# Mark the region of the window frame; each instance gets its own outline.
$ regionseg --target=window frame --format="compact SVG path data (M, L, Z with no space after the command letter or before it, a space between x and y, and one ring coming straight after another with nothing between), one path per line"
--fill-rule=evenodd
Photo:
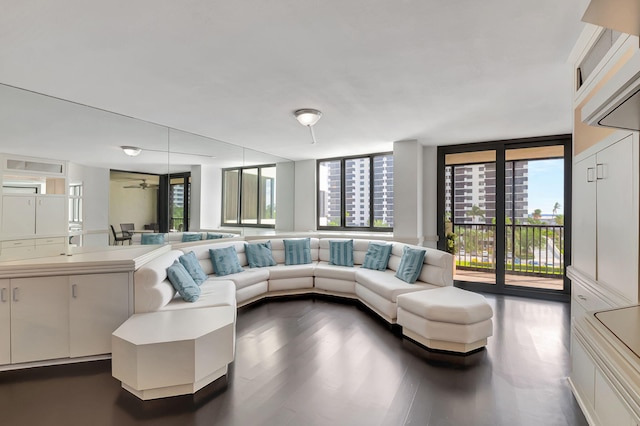
M264 228L275 229L275 224L265 224L261 223L263 214L261 207L262 199L261 187L262 169L269 168L277 168L276 164L267 164L263 165L255 165L238 167L222 168L222 191L221 214L221 227L241 227ZM242 193L243 177L243 171L250 169L257 169L257 195L256 199L257 217L257 223L242 223L242 205L244 197ZM237 195L236 217L237 223L225 222L226 191L225 193L226 183L226 173L230 171L238 171L238 176ZM276 178L273 178L274 182L273 188L275 189L277 185L275 182ZM277 209L275 218L270 220L277 220ZM271 197L276 200L275 196Z
M369 223L374 224L375 211L374 207L375 203L374 196L375 185L374 170L374 157L389 156L393 157L393 151L340 157L325 158L316 160L316 229L326 231L380 232L393 232L394 227L356 226L346 226L346 219L346 162L349 160L369 158L369 203ZM320 164L324 162L330 162L332 161L340 161L340 205L341 209L340 216L340 226L320 226ZM395 219L395 193L394 195L394 221ZM356 189L357 193L361 188L359 185Z

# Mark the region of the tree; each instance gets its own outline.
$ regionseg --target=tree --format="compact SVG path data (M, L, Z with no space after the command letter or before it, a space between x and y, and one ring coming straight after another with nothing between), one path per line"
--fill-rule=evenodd
M472 218L472 222L475 222L475 218L480 216L481 220L485 218L485 212L479 206L475 205L473 205L470 210L466 212L466 216L471 216Z
M532 215L534 219L539 220L541 219L541 215L542 213L541 209L535 209Z
M564 215L562 214L558 215L556 215L554 219L556 224L559 225L564 225Z
M552 211L554 216L556 216L558 210L560 209L561 205L559 202L555 202L554 206Z

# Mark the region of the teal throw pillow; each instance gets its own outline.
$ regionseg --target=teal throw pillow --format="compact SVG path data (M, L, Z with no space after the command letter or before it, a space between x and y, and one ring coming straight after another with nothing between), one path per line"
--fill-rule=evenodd
M398 278L408 283L414 283L420 274L425 256L427 250L415 249L405 246L403 249L403 254L398 268L395 275Z
M207 233L207 235L206 239L208 240L215 239L219 239L224 237L224 234L218 233Z
M171 283L185 301L190 302L195 302L199 298L201 291L200 287L196 284L191 276L180 262L177 259L167 270L167 275Z
M285 249L285 265L293 265L308 264L312 262L311 258L310 243L310 238L305 238L303 239L283 240Z
M271 241L266 242L262 243L245 244L245 251L247 258L248 263L251 268L255 268L271 266L277 265L272 255Z
M232 246L223 248L209 250L215 274L221 276L242 272L243 270L239 262L235 247Z
M166 234L162 233L143 233L141 236L141 244L145 245L160 244L164 244L165 240Z
M392 244L369 243L368 248L362 267L363 268L383 271L387 269L388 262L391 254L392 248Z
M353 240L348 240L344 241L329 241L330 252L330 256L329 265L345 266L353 267L354 263L353 258Z
M208 278L206 274L202 268L194 252L190 250L190 252L183 255L179 259L180 262L191 276L197 285L201 285Z
M198 241L202 240L202 234L200 233L183 233L182 238L182 242L187 242Z

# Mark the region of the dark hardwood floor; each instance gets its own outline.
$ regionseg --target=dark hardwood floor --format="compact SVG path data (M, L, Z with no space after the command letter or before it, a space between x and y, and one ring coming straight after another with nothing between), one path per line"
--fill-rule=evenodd
M238 316L236 361L232 365L227 379L221 379L193 395L143 402L121 389L120 383L111 377L110 362L104 361L0 373L0 425L66 425L363 425L587 425L568 385L570 315L569 304L504 296L486 295L495 310L494 333L486 349L466 357L430 352L400 337L374 315L353 305L326 300L300 299L272 301L241 309Z

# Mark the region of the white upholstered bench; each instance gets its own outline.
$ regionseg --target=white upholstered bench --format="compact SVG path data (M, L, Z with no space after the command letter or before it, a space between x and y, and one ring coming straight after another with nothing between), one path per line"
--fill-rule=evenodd
M489 304L483 296L472 292L453 287L445 287L403 294L397 296L397 323L401 325L405 336L429 348L434 349L462 353L467 353L486 345L488 337L493 334L493 326L492 322L493 310Z

